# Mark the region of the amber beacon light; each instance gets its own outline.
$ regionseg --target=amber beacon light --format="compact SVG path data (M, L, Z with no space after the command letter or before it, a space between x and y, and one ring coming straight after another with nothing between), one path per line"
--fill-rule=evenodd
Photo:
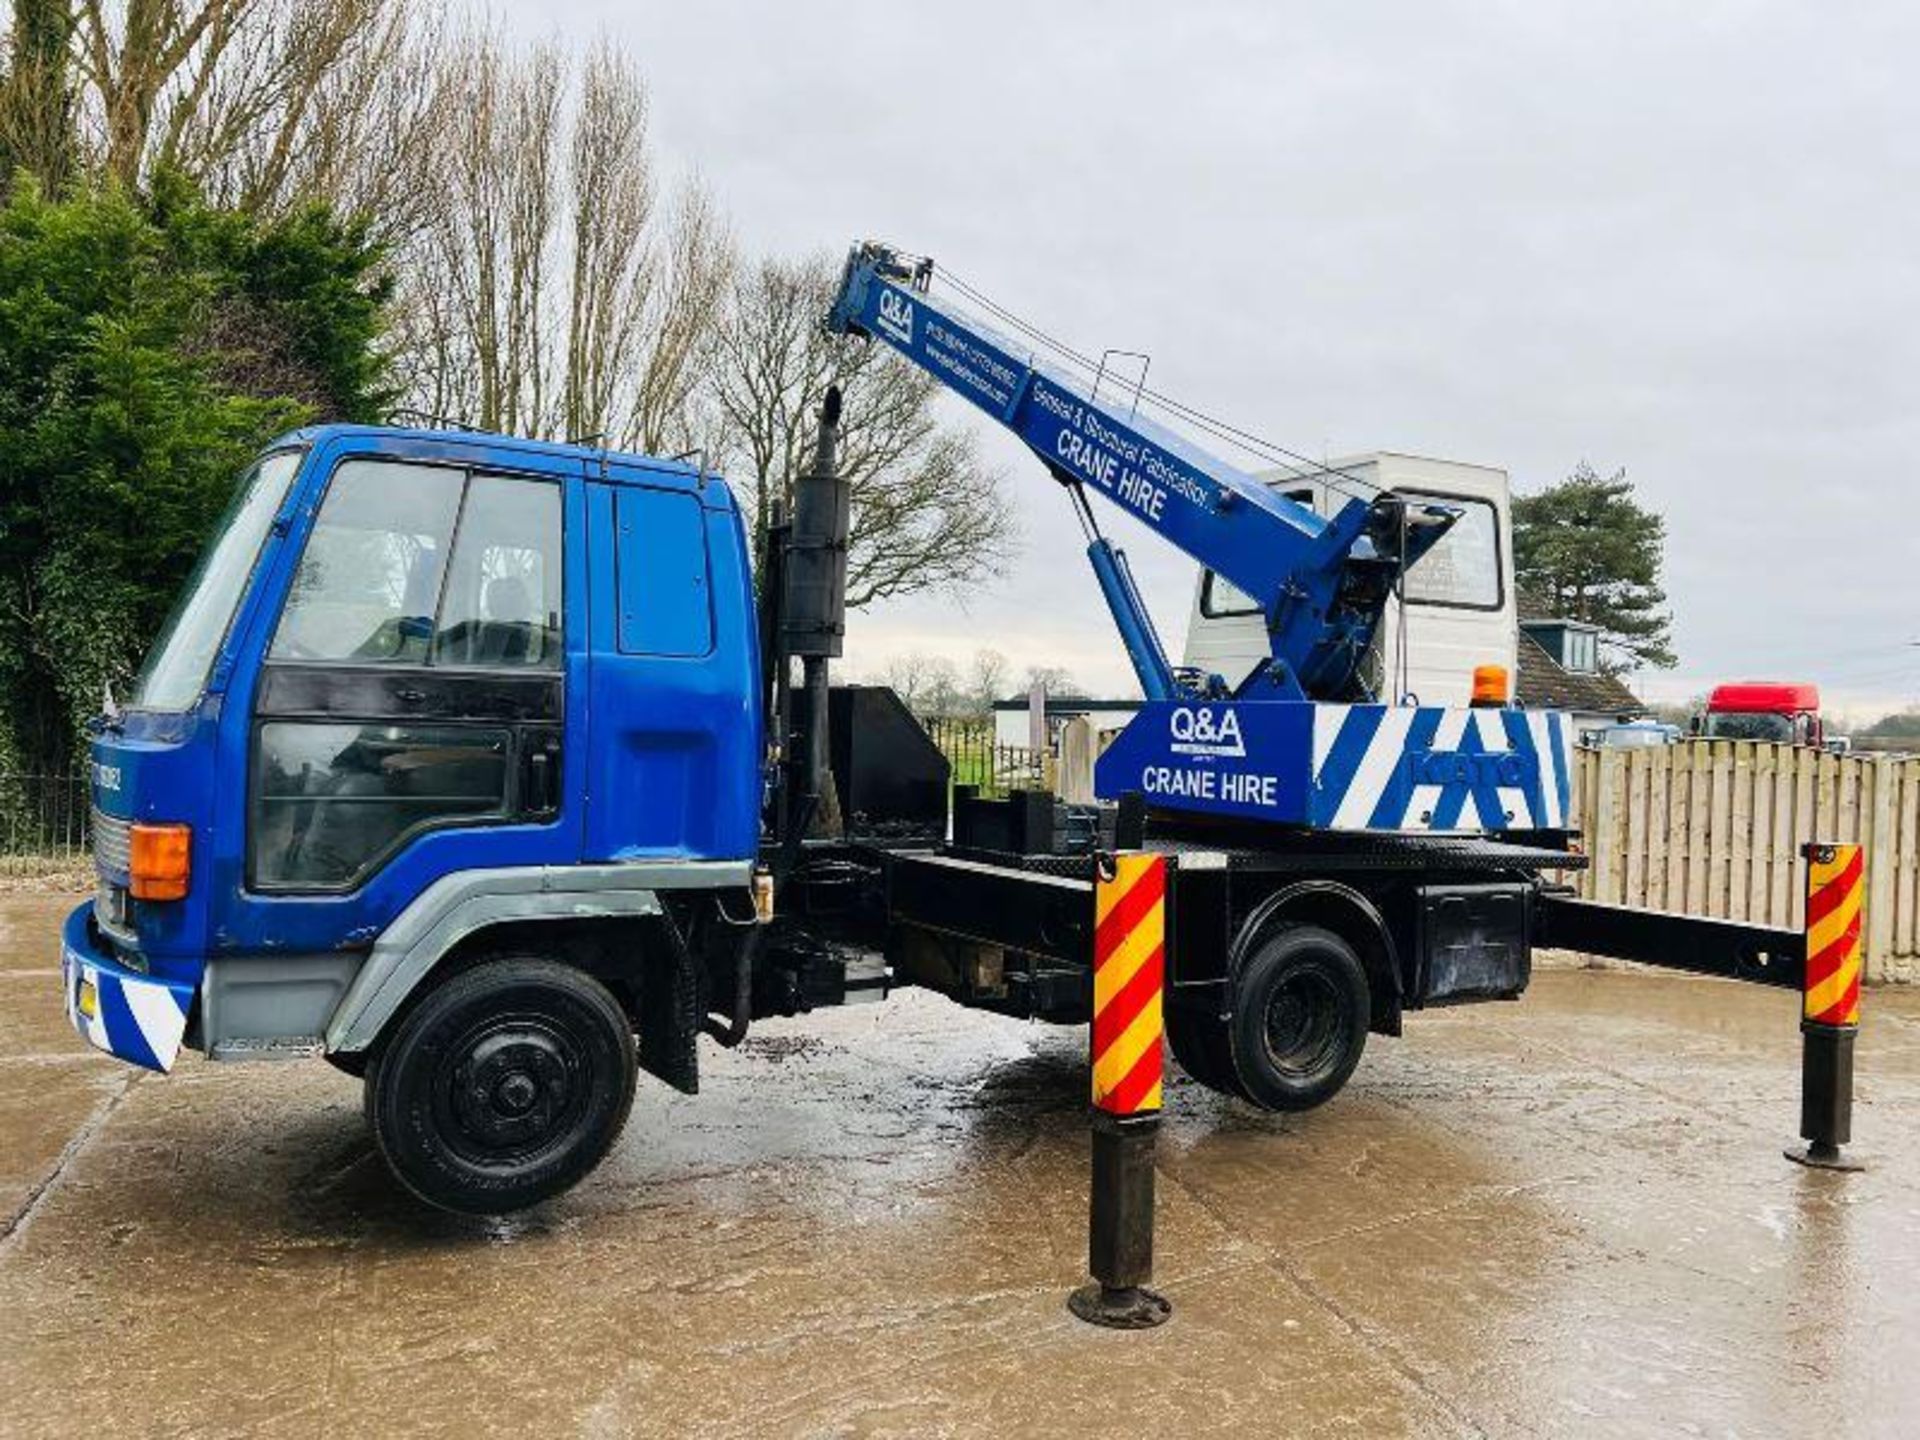
M1508 703L1510 695L1510 679L1508 670L1505 666L1497 664L1482 664L1473 670L1471 704L1476 707L1503 706Z

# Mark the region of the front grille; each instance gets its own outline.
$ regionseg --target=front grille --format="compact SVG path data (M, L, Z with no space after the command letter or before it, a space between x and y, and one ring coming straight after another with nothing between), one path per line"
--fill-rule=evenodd
M91 829L93 853L96 870L103 875L126 875L130 868L130 822L123 818L107 815L96 806L91 811Z

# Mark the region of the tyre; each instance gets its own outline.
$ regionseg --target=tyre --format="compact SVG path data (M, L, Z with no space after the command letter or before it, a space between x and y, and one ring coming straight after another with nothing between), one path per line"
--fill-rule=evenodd
M1252 1102L1269 1110L1302 1111L1327 1102L1348 1081L1364 1050L1370 1018L1370 992L1364 965L1351 945L1337 934L1319 926L1298 925L1281 928L1259 944L1236 979L1232 1016L1228 1027L1233 1065L1241 1091Z
M1227 1095L1244 1097L1234 1070L1227 1024L1215 1015L1171 1007L1166 1011L1166 1037L1175 1060L1192 1079L1207 1088Z
M465 970L425 996L376 1055L367 1075L367 1111L382 1158L405 1187L430 1204L464 1213L495 1214L523 1208L568 1189L599 1162L620 1132L630 1109L638 1074L630 1020L603 984L577 969L537 958L502 958Z

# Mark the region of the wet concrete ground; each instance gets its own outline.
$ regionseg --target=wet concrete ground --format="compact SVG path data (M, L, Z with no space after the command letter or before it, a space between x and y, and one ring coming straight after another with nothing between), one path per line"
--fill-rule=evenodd
M1177 1308L1171 1325L1144 1335L1093 1331L1067 1316L1063 1296L1083 1277L1085 1216L1084 1035L972 1015L926 995L760 1028L741 1054L705 1053L705 1094L684 1099L647 1080L615 1157L571 1195L514 1221L468 1223L424 1210L390 1184L363 1133L357 1084L318 1063L216 1067L189 1057L172 1078L146 1078L84 1050L59 1013L54 920L68 902L4 897L0 914L0 1422L6 1434L808 1434L1914 1435L1920 1419L1920 995L1871 993L1860 1045L1856 1149L1873 1167L1852 1177L1802 1171L1780 1158L1798 1117L1794 998L1725 983L1612 971L1548 971L1523 1002L1418 1016L1402 1041L1376 1040L1346 1094L1312 1116L1273 1118L1176 1082L1160 1150L1159 1279Z

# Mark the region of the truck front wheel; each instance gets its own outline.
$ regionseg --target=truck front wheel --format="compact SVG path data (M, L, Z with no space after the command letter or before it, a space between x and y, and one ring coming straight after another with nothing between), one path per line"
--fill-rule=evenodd
M1228 1035L1241 1093L1264 1109L1302 1111L1330 1100L1348 1080L1361 1057L1367 1037L1370 1011L1369 987L1363 963L1348 942L1330 930L1310 925L1292 925L1279 929L1259 944L1236 978Z
M493 1214L520 1209L570 1188L602 1159L626 1121L635 1089L637 1065L630 1021L606 987L582 971L546 960L504 957L463 972L429 993L406 1017L368 1069L366 1105L378 1148L392 1172L418 1197L437 1206L466 1213Z

